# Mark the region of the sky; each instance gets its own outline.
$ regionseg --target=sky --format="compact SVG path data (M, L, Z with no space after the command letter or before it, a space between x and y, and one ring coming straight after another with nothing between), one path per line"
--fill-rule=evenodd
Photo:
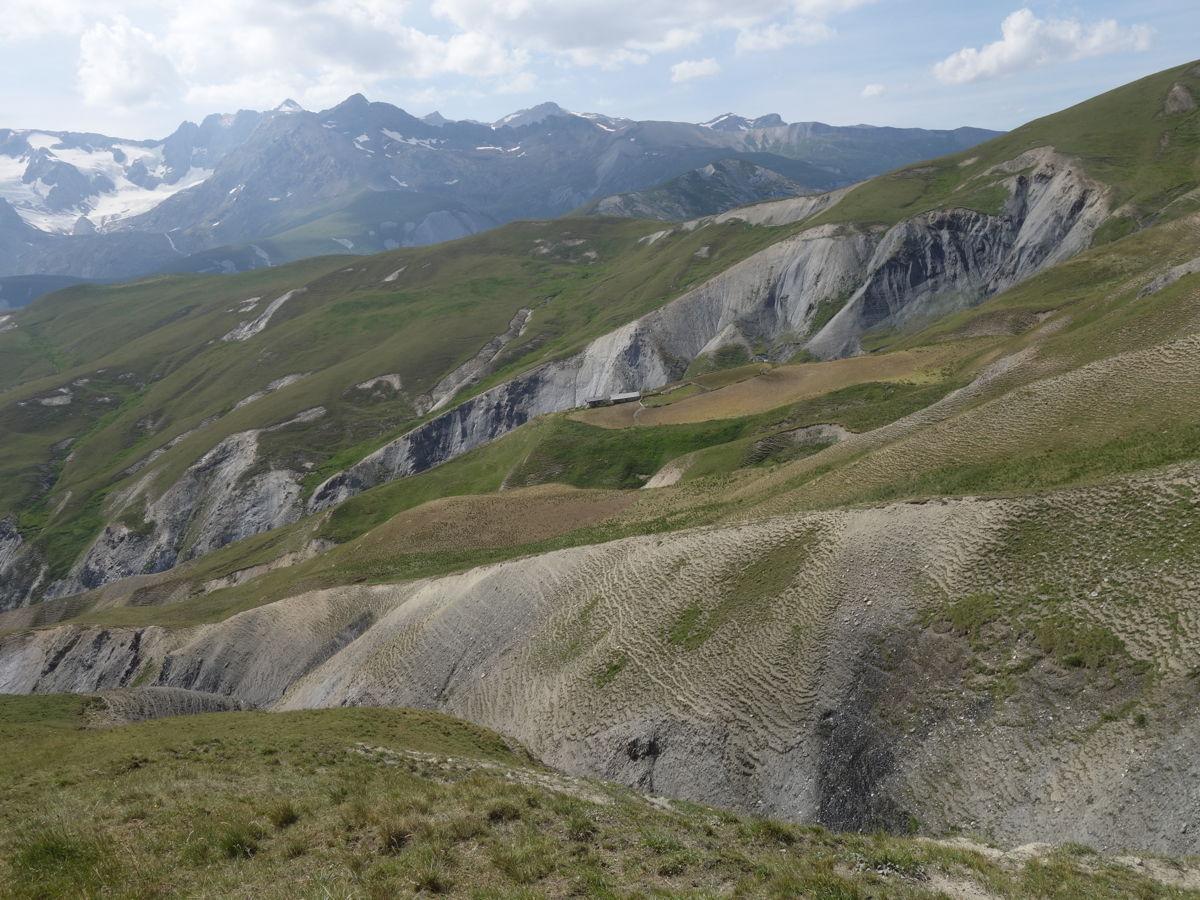
M750 116L779 112L786 120L950 128L965 125L1007 129L1200 54L1200 2L1193 0L997 2L993 0L388 0L0 0L0 127L92 131L132 138L163 137L184 120L242 108L267 109L290 97L311 109L325 109L357 91L420 115L437 109L448 117L492 121L518 108L553 99L568 109L647 119L704 121L729 110Z

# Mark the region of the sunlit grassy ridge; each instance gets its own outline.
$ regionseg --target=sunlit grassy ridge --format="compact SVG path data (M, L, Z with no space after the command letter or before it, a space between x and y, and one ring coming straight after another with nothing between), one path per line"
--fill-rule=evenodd
M1023 126L968 151L906 167L863 184L813 222L893 224L903 218L937 208L959 206L996 213L1006 198L995 186L999 177L988 170L1029 150L1048 146L1081 162L1088 174L1112 189L1111 207L1121 215L1104 229L1101 240L1119 237L1151 221L1162 221L1195 211L1200 205L1195 189L1200 177L1200 116L1194 111L1170 116L1163 113L1167 94L1177 82L1200 96L1200 67L1194 62L1152 75Z
M676 802L652 802L624 788L553 774L491 732L432 713L404 710L343 709L295 713L218 713L113 727L90 727L105 705L82 697L0 698L0 733L6 746L0 801L0 880L11 897L170 896L246 897L447 895L476 897L629 896L924 897L970 888L1001 897L1188 897L1132 867L1076 847L1025 860L1004 858L983 847L890 836L842 835Z

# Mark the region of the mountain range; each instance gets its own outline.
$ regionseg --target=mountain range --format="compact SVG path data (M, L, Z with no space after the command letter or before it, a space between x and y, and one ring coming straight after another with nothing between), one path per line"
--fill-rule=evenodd
M812 192L851 183L918 159L966 148L996 133L972 128L942 131L784 123L776 114L751 121L727 114L708 123L640 122L594 114L573 114L550 102L513 113L491 124L448 120L435 113L420 119L397 107L355 95L332 108L313 114L288 101L271 111L208 116L198 125L187 123L162 141L129 141L96 134L0 130L0 276L69 276L110 281L160 271L235 272L328 253L365 253L459 238L511 220L558 216L611 194L642 190L712 164L754 163L761 175L744 179L739 190L718 189L691 209L716 212L722 204L780 197L781 191Z

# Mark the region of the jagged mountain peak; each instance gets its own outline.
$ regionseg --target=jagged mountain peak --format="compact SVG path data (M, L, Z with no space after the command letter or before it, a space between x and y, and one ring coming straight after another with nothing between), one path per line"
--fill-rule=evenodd
M493 128L510 127L515 128L538 123L548 118L573 116L574 114L552 101L547 101L531 107L515 111L491 123Z
M264 257L251 249L220 250L290 235L274 261L316 253L377 250L450 238L516 218L558 215L605 196L646 189L724 157L760 151L751 121L737 116L718 131L673 121L644 122L567 108L550 100L516 112L492 124L447 118L439 112L417 118L396 105L355 93L328 109L304 111L290 98L274 109L207 115L198 125L187 121L166 139L141 141L61 132L0 133L0 153L18 161L0 166L0 194L33 229L34 243L14 243L10 254L0 254L0 275L36 273L120 277L181 265L180 257L198 256L186 264L210 272L257 266ZM835 129L816 140L801 126L791 126L772 138L785 155L754 160L813 189L864 178L893 166L963 146L963 140L940 133L889 134L870 144ZM78 235L85 216L98 232L64 252L58 248ZM322 222L307 226L315 238L301 238L294 229L316 216ZM807 168L797 176L786 156L794 156ZM769 115L752 121L764 128L779 119Z
M786 124L782 117L776 113L765 114L752 120L732 112L727 112L700 124L703 127L722 132L744 132L755 128L778 127Z
M699 124L703 127L717 131L728 132L745 131L750 129L750 121L732 112L727 112Z
M425 137L431 134L431 125L393 104L381 101L370 101L360 93L356 93L332 108L321 112L319 116L322 123L352 138L364 134L375 136L380 133L391 132L408 137Z

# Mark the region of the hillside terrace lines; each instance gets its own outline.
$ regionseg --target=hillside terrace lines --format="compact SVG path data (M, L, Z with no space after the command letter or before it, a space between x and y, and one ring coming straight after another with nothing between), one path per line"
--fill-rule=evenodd
M1200 337L1193 337L1154 350L1123 355L1024 386L954 418L935 425L878 451L873 460L881 472L930 467L931 457L949 462L981 461L1058 443L1054 436L1065 433L1064 421L1072 423L1069 430L1072 443L1092 434L1119 433L1140 424L1150 428L1162 416L1188 416L1198 408L1193 388L1200 380ZM840 478L855 477L847 469ZM861 465L856 475L864 476Z
M1009 504L1013 510L999 537L973 566L959 566L949 596L993 592L1001 606L1002 638L990 633L983 644L981 673L1007 664L1024 673L1029 650L1020 637L1020 618L1057 617L1110 628L1136 660L1150 663L1161 681L1148 680L1118 661L1071 691L1069 701L1031 695L1025 701L1037 709L1007 722L978 727L956 753L951 776L940 768L911 774L913 795L948 780L969 786L972 796L1005 797L997 807L1013 822L1021 809L1045 812L1047 798L1055 813L1075 817L1084 836L1102 833L1105 804L1091 805L1119 782L1136 790L1161 795L1157 766L1181 757L1194 742L1187 712L1179 709L1181 682L1197 666L1195 621L1177 614L1190 605L1200 571L1195 537L1182 548L1169 539L1188 518L1177 511L1181 498L1194 506L1195 466L1111 485L1070 491ZM1123 802L1120 815L1149 832L1165 828L1143 809ZM1147 750L1147 717L1178 733ZM970 808L952 796L937 820L948 824ZM1041 736L1020 729L1031 714L1047 725ZM1008 761L1004 768L979 768L980 758ZM1018 770L1032 773L1024 783L1013 779ZM1015 686L1028 684L1032 676L1022 673ZM1080 675L1059 675L1079 683ZM997 811L984 821L999 822Z
M1109 488L1076 489L1038 498L995 501L960 500L788 516L748 525L714 527L567 550L448 577L392 586L338 588L281 601L171 640L173 660L160 679L165 685L212 690L249 702L289 707L351 703L433 705L519 737L550 761L574 771L606 772L634 782L647 775L646 761L626 761L614 769L613 747L655 735L672 763L653 766L655 787L683 796L740 796L743 803L775 796L776 812L803 815L810 785L796 781L785 796L770 794L784 778L787 754L812 754L820 713L849 695L862 654L882 660L875 642L903 634L943 600L997 588L1027 606L1024 584L1053 571L1073 585L1075 614L1106 622L1106 611L1128 610L1116 633L1160 634L1142 616L1168 622L1195 580L1194 556L1184 556L1136 581L1142 605L1092 607L1094 530L1113 530L1113 516L1139 523L1189 496L1179 479L1195 479L1194 467L1129 482L1132 494L1096 504ZM777 594L756 598L752 614L733 616L692 649L671 642L671 629L689 605L710 612L724 602L727 578L814 529L820 535L794 580ZM916 769L897 769L887 790L908 791L978 734L975 719L954 712L929 739L919 730L896 744ZM990 823L1004 833L1022 834L1021 802L1035 789L1003 742L971 745L998 767L1016 806ZM1048 557L1034 566L1005 537L1032 520L1066 540L1044 546ZM957 806L968 819L979 816L985 797L945 783L927 802L930 813ZM1193 638L1159 641L1155 654L1181 658L1161 670L1177 673ZM1039 724L1019 720L1006 742L1033 728L1033 747L1057 747L1058 735L1039 737ZM700 740L690 768L676 755L685 734ZM1082 703L1067 728L1090 726L1097 709ZM912 681L911 691L955 691L951 681ZM607 682L597 679L614 654L624 655L625 663ZM707 779L736 759L736 770L709 783ZM41 636L9 636L4 642L46 640ZM69 647L58 667L76 666ZM578 641L580 653L553 654ZM162 637L149 650L162 653Z
M448 551L520 545L545 540L575 529L596 525L616 517L637 498L629 492L582 490L561 485L551 484L475 496L443 497L397 514L365 536L360 546L381 551L399 547L410 553Z

